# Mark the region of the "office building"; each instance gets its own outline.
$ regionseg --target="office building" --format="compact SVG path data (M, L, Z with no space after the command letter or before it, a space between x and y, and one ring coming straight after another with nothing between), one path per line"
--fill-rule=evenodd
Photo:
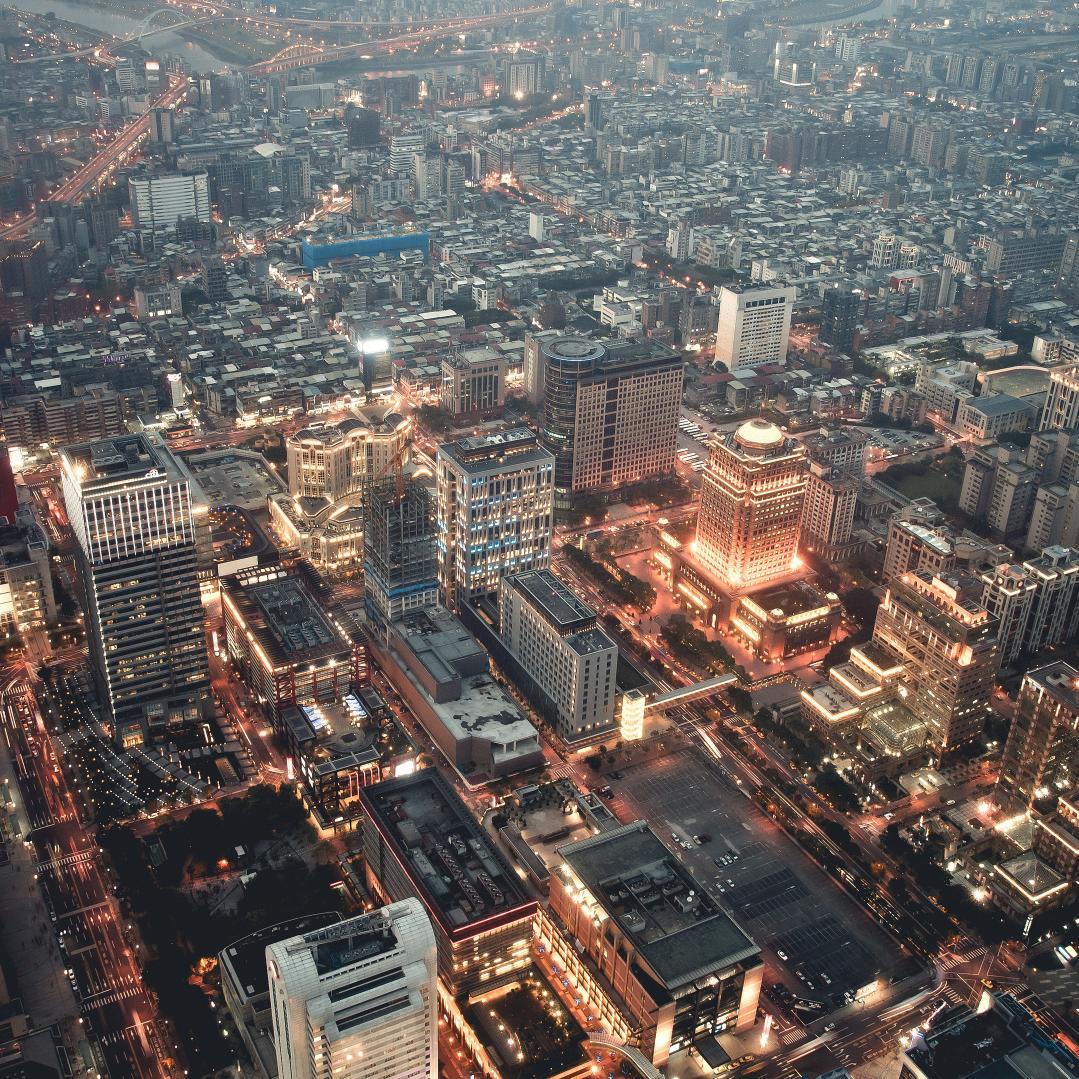
M1079 778L1079 671L1063 661L1058 661L1028 672L1024 677L1000 766L998 788L1005 795L1026 807L1052 800L1074 789Z
M796 291L793 287L759 288L735 288L724 286L720 292L715 358L734 373L768 364L785 365L791 318Z
M884 583L906 572L927 572L934 576L947 573L955 568L956 561L952 533L945 525L929 523L924 514L909 516L901 512L889 521L881 579Z
M208 176L205 171L153 175L139 174L131 176L128 182L132 216L135 226L153 231L174 230L179 222L192 219L208 225L211 221L211 211Z
M908 695L904 704L927 726L932 747L939 754L945 754L973 740L981 732L998 663L994 621L973 595L980 590L974 580L935 576L925 572L906 572L890 581L874 622L873 641L904 666Z
M499 596L501 641L526 676L532 693L547 705L542 710L556 732L566 743L592 739L615 728L618 647L597 624L596 613L547 569L509 575L502 580Z
M429 489L415 481L388 478L371 483L364 497L365 538L364 542L365 599L368 614L378 625L394 622L405 614L438 603L438 556L435 515L435 502Z
M637 821L557 848L562 861L551 875L549 917L539 921L540 937L550 956L589 1000L598 1000L601 1014L608 1009L637 1032L635 1043L650 1063L662 1068L671 1055L722 1032L746 1030L754 1025L764 968L758 947L660 841L645 821Z
M1079 427L1079 364L1055 368L1050 373L1050 382L1049 391L1042 412L1039 427L1041 431L1053 431L1072 430Z
M75 538L79 582L82 590L91 665L99 697L118 743L124 744L166 735L170 729L197 723L208 692L207 655L198 577L197 514L205 517L207 506L194 504L190 476L165 447L140 434L69 446L60 453L65 506Z
M804 549L817 553L826 559L838 559L851 541L858 491L858 481L851 475L833 470L814 462L810 462L806 483L801 529L801 544Z
M434 930L439 975L448 992L455 996L495 988L514 979L529 965L536 902L525 893L517 876L450 784L433 768L364 788L361 796L367 813L363 829L363 848L368 888L391 903L416 897L426 910Z
M165 108L154 108L151 112L151 141L161 145L167 145L175 142L175 115L171 109Z
M807 476L806 452L800 443L786 437L775 424L756 418L713 442L709 462L702 476L701 501L697 524L695 556L701 567L723 585L735 591L748 591L781 580L798 567L797 554Z
M977 574L982 586L980 602L998 622L998 653L1001 666L1007 666L1024 654L1036 654L1041 650L1074 638L1079 631L1079 551L1059 546L1049 546L1039 556L1020 563L1002 564Z
M525 335L523 361L524 392L528 400L535 405L542 405L544 398L545 372L545 358L541 350L541 344L545 341L561 336L560 331L553 330L527 331Z
M818 337L824 343L842 352L850 352L853 346L855 331L860 320L864 298L861 292L847 287L830 287L825 292L822 299L822 314Z
M553 521L554 457L528 428L520 428L467 438L439 446L436 457L440 582L445 603L455 609L475 598L496 593L500 579L507 574L545 568L549 562Z
M361 496L373 480L396 472L406 461L412 430L412 421L392 411L353 412L334 422L316 421L286 438L287 465L290 494L300 498L321 499L335 504L352 496Z
M674 472L677 446L677 425L681 407L683 363L678 353L653 341L600 341L571 337L559 337L539 343L544 362L542 441L555 456L555 487L558 506L568 506L573 492L588 490L609 490L644 478Z
M507 360L504 354L488 347L451 352L442 359L441 403L444 410L463 421L492 417L500 412L505 405Z
M418 899L407 898L371 912L268 945L265 951L278 1079L438 1079L437 966L435 940L429 918Z
M341 621L318 599L299 572L275 566L239 572L222 580L222 603L229 657L237 664L242 679L273 718L275 726L281 728L283 712L289 706L336 703L367 680L365 647L346 632Z
M842 427L834 430L825 429L805 436L802 440L803 445L810 460L825 466L835 471L848 473L855 476L861 476L864 472L865 447L869 436L857 428Z

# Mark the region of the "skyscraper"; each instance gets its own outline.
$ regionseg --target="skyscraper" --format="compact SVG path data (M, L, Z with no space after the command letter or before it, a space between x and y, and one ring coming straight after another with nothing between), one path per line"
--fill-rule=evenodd
M822 313L819 335L821 341L841 351L848 352L853 348L854 332L858 324L862 299L861 293L848 287L833 287L826 290L822 299Z
M507 574L545 568L549 564L553 517L554 454L542 447L533 431L522 427L492 434L468 438L438 447L436 464L440 570L440 582L446 605L456 608L472 599L498 592L499 580Z
M430 921L419 899L408 898L369 913L270 945L266 950L274 1044L279 1079L438 1079L437 965L435 939Z
M144 435L130 435L68 447L60 452L66 510L75 536L79 582L82 587L91 662L99 695L120 744L165 734L173 727L198 721L208 688L207 659L197 568L196 523L189 477L169 451Z
M971 741L981 732L998 663L995 621L976 599L981 586L973 580L941 577L924 572L906 572L891 581L877 614L872 639L904 666L907 690L906 707L927 725L932 746L939 753L945 753Z
M137 227L157 231L174 229L179 221L192 218L207 224L211 221L208 175L204 170L198 172L152 175L135 175L129 178L129 192L134 222Z
M802 521L802 542L826 558L835 558L851 540L858 490L858 481L850 475L811 461L807 478Z
M378 624L398 621L404 614L438 603L438 567L434 502L430 491L419 482L390 478L374 483L368 488L364 501L365 529L364 559L366 608L369 615Z
M733 372L766 364L786 364L791 317L796 291L793 287L734 288L725 286L720 291L719 315L716 339L715 358Z
M740 592L761 587L786 576L797 567L797 550L806 484L807 466L805 450L797 441L786 438L778 426L761 419L753 419L713 443L709 462L702 476L701 501L696 534L696 556L702 567L720 583Z
M1049 392L1041 415L1040 430L1068 430L1079 427L1079 365L1055 368L1050 374L1050 383Z
M1029 808L1036 801L1053 800L1072 789L1079 778L1079 671L1061 660L1027 673L1024 677L1001 763L998 782L1000 790Z
M568 505L573 491L608 490L643 478L673 472L675 466L678 418L681 405L683 363L679 354L657 342L599 341L574 337L560 337L539 343L544 362L541 440L555 456L555 499L560 506Z

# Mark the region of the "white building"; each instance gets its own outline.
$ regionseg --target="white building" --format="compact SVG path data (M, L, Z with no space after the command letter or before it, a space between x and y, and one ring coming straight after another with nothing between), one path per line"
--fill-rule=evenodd
M437 964L434 931L420 901L410 898L338 924L270 945L266 950L274 1041L280 1079L437 1079Z
M129 193L133 219L136 226L157 231L172 229L182 220L193 219L208 225L212 220L207 172L200 172L139 176L129 178Z
M791 287L733 289L725 286L721 289L715 358L733 372L766 364L785 364L793 305L797 291Z
M447 606L456 607L475 598L496 593L501 578L509 574L544 568L549 564L553 517L554 455L540 445L535 434L525 427L466 439L440 446L436 457L440 584Z
M837 471L815 462L810 462L802 518L802 547L830 557L851 540L858 492L858 481L847 473Z
M500 589L500 633L503 642L534 687L542 694L550 723L567 743L592 738L615 728L617 645L596 625L596 613L547 569L504 577Z
M1068 366L1051 371L1049 392L1041 415L1040 430L1068 430L1079 427L1079 366Z

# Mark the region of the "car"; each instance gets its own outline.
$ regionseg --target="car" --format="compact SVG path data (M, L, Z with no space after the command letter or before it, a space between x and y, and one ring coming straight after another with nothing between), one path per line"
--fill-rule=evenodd
M787 953L781 949L777 949L777 955L781 960L786 961L790 958Z
M890 812L884 814L884 818L886 821L890 821L894 818L894 814Z
M836 1025L834 1021L824 1026L823 1031L828 1032L834 1030Z

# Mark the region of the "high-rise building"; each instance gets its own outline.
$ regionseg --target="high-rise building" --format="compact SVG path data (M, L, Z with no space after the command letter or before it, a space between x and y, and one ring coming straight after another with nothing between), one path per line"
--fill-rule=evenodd
M905 572L890 582L874 624L873 640L904 666L908 695L904 703L913 714L927 725L931 744L937 753L946 753L971 741L981 732L998 663L995 622L974 596L978 582L934 576L924 572Z
M151 141L163 145L167 145L175 142L175 116L172 110L167 108L154 108L151 113Z
M438 1037L436 944L430 920L418 899L409 898L341 922L272 944L265 948L278 1079L438 1079Z
M1052 801L1074 788L1079 777L1079 671L1063 661L1058 661L1026 673L1024 677L1000 766L998 785L1002 792L1028 808L1036 802Z
M834 559L851 540L858 492L858 481L852 476L811 461L807 477L802 520L802 543L805 548L816 552L826 559Z
M290 494L298 497L320 499L335 503L352 496L359 496L376 477L385 476L403 465L407 456L413 422L392 411L366 411L353 413L335 422L316 421L286 438L287 465Z
M429 489L416 481L388 478L369 485L364 498L365 532L364 557L366 609L370 617L380 624L395 622L406 613L436 604L438 597L438 565L434 500Z
M198 722L208 690L207 655L198 577L196 514L206 515L206 505L193 506L192 480L169 451L141 434L70 446L60 452L65 505L74 535L92 667L99 696L120 744L165 734L172 727Z
M719 316L716 338L715 358L733 372L769 364L785 365L792 311L797 292L793 287L775 287L735 288L724 286L720 291Z
M1039 556L1020 563L1003 564L977 574L982 586L980 602L998 622L998 653L1001 666L1009 665L1022 654L1035 654L1043 649L1074 638L1079 629L1079 551L1059 546L1048 546Z
M618 649L614 642L597 626L596 613L551 572L545 569L504 576L500 590L500 639L530 683L530 698L542 694L545 706L542 710L560 737L568 743L593 738L614 728L615 720Z
M525 395L532 404L542 405L544 397L545 359L541 351L541 342L560 336L559 331L552 329L537 331L527 331L525 335L523 364L524 370L524 387Z
M556 458L555 477L556 499L559 505L568 505L573 491L608 490L648 477L670 473L675 469L678 418L681 406L683 362L679 354L655 341L598 341L574 337L560 337L540 342L544 364L543 415L540 438Z
M207 224L211 223L211 210L208 175L205 171L151 175L135 175L129 178L129 193L134 224L138 227L158 231L175 229L179 221L191 219Z
M805 449L800 443L786 437L775 424L756 418L713 442L710 459L702 475L701 501L696 534L696 557L703 569L724 585L738 591L747 591L780 580L797 568L797 553L806 484L807 464Z
M548 566L553 523L554 454L539 444L536 434L521 426L507 431L467 438L439 446L436 457L440 579L445 604L455 608L480 596L496 594L502 576Z
M506 356L490 348L475 348L449 354L442 359L441 403L444 410L466 422L473 419L499 413L505 404L507 364Z
M845 287L831 287L826 290L822 299L822 316L818 335L821 341L840 351L848 352L852 349L855 331L860 319L863 297L860 291Z
M1079 365L1057 367L1051 371L1049 392L1041 415L1040 430L1069 430L1079 427Z

